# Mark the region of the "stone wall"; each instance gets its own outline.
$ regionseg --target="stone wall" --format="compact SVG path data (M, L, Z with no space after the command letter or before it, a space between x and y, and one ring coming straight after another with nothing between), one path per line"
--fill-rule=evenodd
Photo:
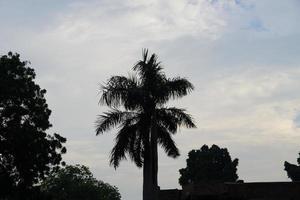
M159 200L179 200L183 199L181 197L181 192L183 191L176 189L172 189L168 190L160 190L159 196Z
M190 185L183 187L183 190L161 190L160 195L160 200L224 200L300 200L300 182L260 182L256 183L206 183L194 185Z
M245 199L254 200L261 200L259 199L268 200L296 200L296 199L300 200L300 182L264 182L266 183L261 182L259 183L251 183L235 184L231 184L229 183L225 184L227 188L227 192L228 196L233 197L237 197Z

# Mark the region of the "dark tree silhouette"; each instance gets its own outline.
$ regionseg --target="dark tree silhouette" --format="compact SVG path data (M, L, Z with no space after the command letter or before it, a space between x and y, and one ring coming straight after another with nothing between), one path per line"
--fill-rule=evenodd
M119 162L129 156L134 163L139 167L143 167L143 200L156 200L158 195L157 172L158 168L157 151L158 144L162 146L168 156L175 158L180 154L171 136L176 133L179 126L184 126L190 128L195 127L190 115L186 114L184 109L164 106L169 100L182 97L186 95L193 90L193 86L188 80L178 77L170 79L166 77L162 70L161 63L157 61L157 57L154 53L148 58L148 50L143 50L143 59L137 62L133 69L137 74L129 77L119 76L113 76L108 81L101 89L102 93L100 102L113 109L99 116L96 131L97 135L109 130L114 127L119 126L116 138L116 143L112 150L110 162L115 168L119 166ZM119 109L124 107L124 110Z
M238 178L237 171L238 159L235 159L232 161L228 151L226 148L221 148L216 145L212 145L210 149L207 145L203 145L200 150L193 150L189 152L187 162L187 167L179 170L181 176L179 180L180 185L195 184L203 182L235 182Z
M298 165L290 164L289 162L285 161L284 164L284 169L287 173L288 177L293 181L300 181L300 152L299 154L299 158L297 160Z
M94 178L88 167L81 165L77 165L73 166L68 164L66 167L60 169L56 172L54 172L43 182L41 187L45 194L48 199L55 200L121 200L121 195L116 187L98 180Z
M61 162L61 153L65 153L66 149L61 145L67 140L56 133L53 137L45 132L51 125L49 122L50 111L44 97L46 90L42 89L34 82L35 76L34 70L26 66L29 62L21 62L18 54L9 53L0 58L0 188L0 198L3 197L13 196L17 199L31 199L30 195L35 190L34 185L38 183L51 170L56 169Z

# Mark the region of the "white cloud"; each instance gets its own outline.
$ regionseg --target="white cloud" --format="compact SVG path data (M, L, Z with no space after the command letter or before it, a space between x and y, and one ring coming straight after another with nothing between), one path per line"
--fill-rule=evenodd
M219 36L224 26L226 26L222 10L205 0L191 2L187 1L141 1L128 0L124 1L102 1L98 3L94 3L86 2L87 3L74 4L68 12L60 17L58 22L59 26L52 31L57 34L65 40L74 43L79 43L97 40L112 40L132 42L142 42L156 40L169 40L188 35L207 38L215 38Z
M196 105L197 109L191 109L200 111L196 115L201 125L200 126L203 131L211 131L213 132L225 130L230 130L236 132L254 129L254 131L259 131L263 134L296 135L298 134L293 125L293 119L300 105L300 94L298 93L300 82L295 77L300 77L300 71L297 69L266 70L261 67L254 69L230 71L228 74L220 75L209 81L205 81L205 87L197 93L198 98L194 100L193 107Z
M174 137L182 153L181 157L175 160L168 158L161 152L160 157L160 183L163 188L178 187L178 169L184 167L186 155L189 150L200 147L204 144L215 144L228 148L232 155L240 159L239 171L240 177L246 180L286 180L282 164L284 160L296 160L300 140L298 119L300 108L300 90L299 29L297 25L299 17L299 3L292 1L285 3L277 1L241 1L233 0L223 1L191 0L187 1L155 0L103 0L101 1L73 1L68 5L56 10L52 16L42 23L40 18L38 24L21 24L17 27L6 25L0 33L1 55L10 50L19 52L24 59L30 60L37 73L37 79L41 86L47 89L47 100L53 112L51 119L54 126L51 131L56 131L68 138L68 153L65 158L69 163L80 163L89 165L97 177L118 186L124 199L136 200L141 198L142 173L131 162L121 162L121 167L116 171L108 166L108 155L113 145L114 132L96 137L94 133L94 124L97 115L103 112L106 108L97 105L99 84L104 82L110 75L121 74L126 75L130 68L140 57L142 48L148 47L151 51L159 54L168 76L185 76L195 85L196 90L186 98L170 103L186 108L195 118L199 129L191 130L184 129ZM5 9L17 11L24 7L6 6ZM259 32L259 26L264 30Z

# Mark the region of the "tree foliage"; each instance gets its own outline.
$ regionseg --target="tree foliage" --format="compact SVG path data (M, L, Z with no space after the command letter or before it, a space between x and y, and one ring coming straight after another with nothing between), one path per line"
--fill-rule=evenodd
M122 76L112 76L101 89L102 95L99 103L109 106L111 110L99 116L96 131L97 135L107 131L114 127L118 127L115 146L112 149L110 162L114 167L118 167L120 162L128 157L139 167L144 167L144 191L150 188L149 192L144 193L144 199L156 199L153 195L157 187L157 146L159 145L164 149L168 156L175 158L179 155L179 151L173 139L173 135L177 132L179 126L183 126L190 128L195 127L192 117L183 109L172 107L166 107L165 105L169 100L183 97L193 90L193 86L187 79L178 77L174 78L167 78L162 70L163 69L155 54L148 56L148 50L144 50L143 57L133 68L134 74L128 77ZM154 188L154 192L150 190Z
M180 174L179 182L181 185L194 184L210 181L225 182L235 182L238 178L237 171L238 159L232 160L227 149L218 147L217 145L212 145L210 149L207 145L203 145L200 150L194 150L190 151L188 155L187 163L187 167L179 170Z
M46 196L52 200L120 200L121 198L117 188L101 181L95 179L87 166L79 165L71 166L73 165L68 165L65 167L60 169L56 172L51 174L42 184L42 190L45 192Z
M293 181L300 181L300 152L299 154L299 158L297 160L298 165L290 164L289 162L285 161L284 164L284 169L287 173L288 177Z
M32 194L33 186L41 180L52 170L56 169L61 162L61 154L67 152L63 144L67 140L58 134L50 135L45 131L52 126L49 121L50 112L45 97L46 90L39 87L34 81L36 75L32 68L27 67L28 62L21 61L18 54L9 53L0 58L0 180L1 192L0 196L11 196L22 195L22 199L30 198L28 194Z
M195 127L190 115L186 114L184 109L180 109L172 107L164 107L164 104L171 98L181 97L185 95L193 89L193 85L183 78L168 79L162 71L162 68L155 54L148 58L148 51L144 50L143 60L139 61L133 68L137 75L133 75L129 77L119 76L112 76L102 88L102 94L100 102L112 108L111 110L100 115L96 123L97 127L96 131L97 135L109 130L114 127L121 125L116 140L116 144L111 153L111 163L114 167L118 167L120 161L126 158L127 153L139 168L143 163L143 155L147 141L150 142L151 127L156 126L158 131L158 142L165 150L169 156L176 157L180 154L171 136L172 134L176 133L178 127L182 125L188 127ZM125 107L125 111L118 109L121 106ZM153 119L155 115L155 122Z

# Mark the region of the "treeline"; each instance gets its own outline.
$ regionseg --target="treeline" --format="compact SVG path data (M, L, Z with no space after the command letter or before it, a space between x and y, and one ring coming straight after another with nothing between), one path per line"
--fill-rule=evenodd
M184 185L201 183L206 182L243 182L243 180L239 180L237 172L238 160L237 158L232 160L227 148L221 148L217 145L213 145L209 148L207 145L203 145L200 149L190 151L188 155L188 159L186 161L187 167L179 170L180 175L179 181L180 185ZM300 155L297 161L298 161L298 165L291 164L286 161L284 163L284 169L286 172L288 177L293 181L300 181Z
M56 133L49 135L46 131L52 126L49 121L51 111L48 107L45 97L46 90L41 88L34 82L36 75L33 69L27 66L29 62L21 61L19 55L11 53L0 57L0 199L7 200L47 199L56 200L100 200L120 200L121 198L117 188L101 181L95 179L87 167L78 165L74 166L68 165L62 160L62 155L66 153L65 141L67 139Z
M7 200L27 200L31 199L60 200L94 200L98 199L105 200L120 200L121 196L117 188L94 178L88 167L81 165L67 165L61 158L67 151L65 144L67 140L58 133L50 134L46 132L52 125L49 121L51 112L45 98L46 90L35 83L36 74L32 68L28 67L29 62L21 61L19 55L11 53L0 57L0 199ZM157 179L158 167L158 160L157 149L159 144L169 156L174 158L179 156L179 151L172 137L181 125L190 128L196 127L192 118L184 109L165 106L169 100L183 97L193 90L193 86L187 79L178 77L168 79L163 72L160 64L155 54L148 56L148 50L143 50L143 58L132 68L137 76L126 77L122 76L112 76L101 89L102 95L100 102L112 109L100 116L97 122L96 135L100 134L120 125L117 133L116 142L111 154L111 165L118 168L120 161L129 156L138 167L143 167L144 188L143 199L156 200L158 193L158 183ZM180 176L179 181L180 185L193 184L210 181L225 182L239 182L237 171L238 159L231 159L229 152L226 148L221 148L216 145L208 146L204 145L200 149L189 151L186 168L179 170ZM298 166L285 161L284 166L288 176L293 181L300 181L300 158L298 158ZM126 110L121 110L120 106Z

